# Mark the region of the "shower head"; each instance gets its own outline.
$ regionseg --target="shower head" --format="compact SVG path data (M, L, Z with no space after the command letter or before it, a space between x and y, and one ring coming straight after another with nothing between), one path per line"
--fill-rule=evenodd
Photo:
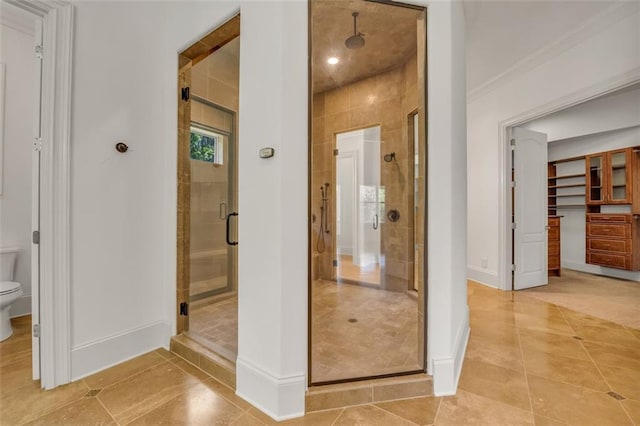
M349 37L345 41L345 46L349 49L358 49L364 46L365 42L364 35L363 33L357 32L357 21L358 12L353 12L352 14L354 22L354 35Z

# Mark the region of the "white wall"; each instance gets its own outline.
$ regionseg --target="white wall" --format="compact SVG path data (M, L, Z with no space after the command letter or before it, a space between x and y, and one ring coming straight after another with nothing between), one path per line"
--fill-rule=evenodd
M31 310L31 188L31 168L33 129L35 69L33 23L28 27L22 25L16 20L14 26L3 22L0 26L0 63L6 63L4 137L3 168L3 186L0 198L0 246L20 248L13 280L21 283L24 294L12 307L10 313L12 317L28 314ZM2 13L7 13L7 9L3 9Z
M603 267L585 263L586 247L586 226L585 209L576 209L572 208L558 210L558 214L563 216L561 220L561 261L562 267L586 272L631 280L640 281L640 272L635 272ZM550 143L548 153L550 161L570 158L632 146L640 146L640 126L579 137ZM570 162L557 164L557 175L584 173L585 167L584 159ZM611 211L612 207L617 211L626 213L630 212L629 206L604 206L603 211ZM559 194L563 191L568 194L573 194L579 192L574 188L558 189ZM569 198L564 198L562 203L570 203ZM584 204L584 196L577 201ZM584 179L577 178L576 182L584 182Z
M635 85L627 89L595 99L524 124L522 127L541 132L546 133L549 142L627 128L640 125L640 85Z
M607 26L603 27L603 20L594 21L595 28L591 31L584 30L582 40L576 40L577 34L572 34L561 53L545 52L538 55L536 65L518 75L508 78L488 92L481 92L468 99L468 178L468 258L467 269L468 277L491 286L510 289L506 267L509 254L507 247L507 217L508 194L507 189L506 150L502 151L500 143L505 138L499 131L501 123L519 124L517 120L528 121L535 118L538 111L558 109L566 104L575 103L581 95L594 96L599 92L640 79L640 16L638 3L620 3L614 18L609 19ZM487 268L482 267L482 258L487 258Z
M307 186L308 131L307 2L80 2L76 2L72 136L72 370L74 379L158 346L167 344L175 328L176 244L176 181L177 53L241 9L242 14L240 59L239 170L239 343L237 365L237 393L278 420L303 414L307 364L308 191ZM435 1L428 13L429 71L429 244L429 325L429 365L438 394L454 393L468 332L465 273L465 248L466 182L465 165L464 32L461 4ZM257 151L264 146L275 147L276 157L260 160ZM112 147L117 140L125 140L131 148L126 154L117 154Z

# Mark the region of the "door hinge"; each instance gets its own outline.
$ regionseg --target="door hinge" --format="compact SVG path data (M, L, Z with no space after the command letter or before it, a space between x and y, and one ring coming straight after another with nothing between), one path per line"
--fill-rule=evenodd
M332 263L333 265L333 267L337 267L338 265L338 260L334 259Z
M35 50L36 58L41 60L42 58L43 60L43 48L41 45L37 45L36 47L35 45Z
M512 224L512 230L515 230L517 227L516 223L514 221Z
M514 150L515 148L516 140L511 138L510 143L511 150Z
M511 183L511 187L514 188L516 187L516 181L512 181Z
M32 232L32 243L35 244L39 244L40 242L40 232L37 230L36 230Z
M517 265L513 264L511 266L511 271L515 272L516 270L516 266Z
M188 303L184 302L182 302L181 304L180 302L179 313L182 316L188 316Z
M35 338L39 338L40 336L40 325L38 324L33 324L32 331L34 339Z
M334 149L333 151L333 155L336 156L340 155L339 154L339 150L338 149Z
M190 98L190 89L189 87L185 87L181 89L181 99L184 101L188 101Z

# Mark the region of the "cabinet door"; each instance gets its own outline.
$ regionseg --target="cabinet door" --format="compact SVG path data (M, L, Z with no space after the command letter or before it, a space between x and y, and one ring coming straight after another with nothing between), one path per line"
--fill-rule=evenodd
M586 158L586 203L589 205L597 205L604 204L606 200L605 195L605 182L606 176L604 172L605 168L605 154L587 155Z
M608 180L607 188L608 192L607 203L612 204L631 204L631 168L630 164L631 158L631 149L623 149L608 153L608 165L607 169L608 173Z

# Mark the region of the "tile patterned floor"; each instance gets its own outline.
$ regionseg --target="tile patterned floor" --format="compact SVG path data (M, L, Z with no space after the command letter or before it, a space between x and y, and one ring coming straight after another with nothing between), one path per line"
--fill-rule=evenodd
M522 293L506 293L469 283L471 335L458 393L453 397L429 397L401 400L311 413L302 418L282 423L288 425L631 425L640 425L640 330L560 307ZM270 419L236 396L231 389L212 379L180 358L163 350L154 351L77 382L44 393L30 379L30 353L29 317L13 320L16 332L12 338L0 344L0 425L115 425L119 424L164 425L254 425L275 424Z
M338 279L340 279L380 286L380 263L375 263L361 267L353 264L353 260L352 256L346 255L340 255L337 270Z

